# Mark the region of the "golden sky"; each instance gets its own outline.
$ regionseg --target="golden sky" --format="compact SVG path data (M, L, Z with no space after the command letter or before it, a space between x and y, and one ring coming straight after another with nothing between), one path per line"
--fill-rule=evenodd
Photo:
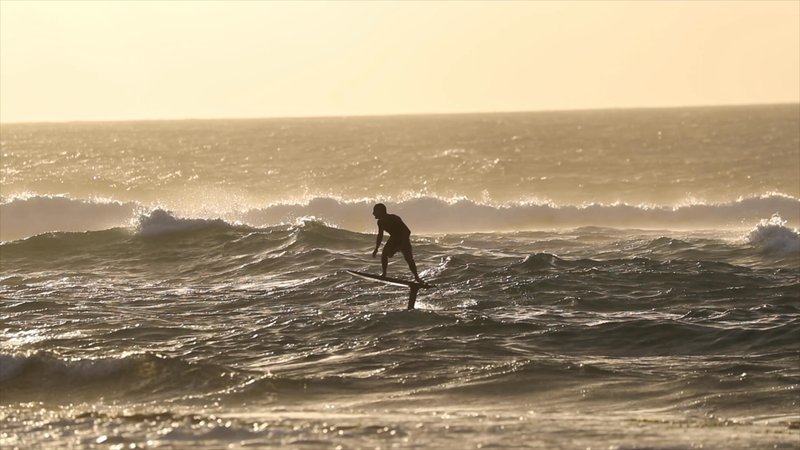
M475 112L800 102L800 1L574 2L215 2L26 2L1 0L0 5L0 121L90 120L355 115L451 112Z

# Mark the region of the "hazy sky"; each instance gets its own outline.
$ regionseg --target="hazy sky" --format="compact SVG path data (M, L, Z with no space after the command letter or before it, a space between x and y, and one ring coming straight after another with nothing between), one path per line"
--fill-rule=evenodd
M0 1L0 120L4 122L50 120L308 116L448 112L503 111L792 102L800 102L800 1L724 2L484 2L358 2L354 3L274 2L22 2Z

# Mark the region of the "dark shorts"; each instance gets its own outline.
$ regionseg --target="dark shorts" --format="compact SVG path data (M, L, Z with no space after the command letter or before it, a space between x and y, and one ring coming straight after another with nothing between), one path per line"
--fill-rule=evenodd
M404 255L408 254L410 255L412 250L410 241L409 237L402 238L390 236L385 245L383 251L383 253L390 257L394 256L399 249Z

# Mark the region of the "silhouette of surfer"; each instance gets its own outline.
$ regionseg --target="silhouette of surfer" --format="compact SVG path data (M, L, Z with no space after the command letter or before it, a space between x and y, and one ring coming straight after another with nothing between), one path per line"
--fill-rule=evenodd
M378 231L376 246L372 256L375 257L383 239L383 235L384 231L388 232L390 236L385 245L381 254L382 277L386 276L388 263L388 259L396 254L398 250L402 253L414 277L415 281L423 283L418 274L415 262L413 258L410 237L410 230L398 215L388 214L385 204L379 203L373 207L373 216L377 219Z

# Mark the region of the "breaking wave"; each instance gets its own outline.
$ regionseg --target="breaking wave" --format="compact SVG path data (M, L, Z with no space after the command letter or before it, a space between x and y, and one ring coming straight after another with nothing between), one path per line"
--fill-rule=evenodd
M768 219L762 219L758 225L749 232L747 239L749 243L767 253L782 255L796 254L800 254L800 232L796 229L791 229L786 226L787 222L777 214Z
M567 228L594 226L621 228L686 229L717 228L745 228L762 219L777 214L792 224L800 223L800 200L780 193L717 204L700 203L674 206L655 206L620 204L557 205L546 203L487 204L466 199L450 200L433 197L421 197L399 202L385 202L391 212L401 215L415 233L446 233ZM227 212L214 216L198 216L189 211L180 211L170 214L158 207L148 207L132 202L77 200L64 197L35 196L8 201L0 205L0 240L12 240L54 231L93 231L119 227L135 226L140 234L154 234L221 225L221 221L258 227L294 223L306 217L312 217L329 225L355 231L367 231L374 229L374 221L370 213L374 199L350 201L326 197L315 198L305 203L276 204L237 212Z
M229 227L230 225L221 219L189 219L177 218L168 212L162 209L156 209L149 213L140 217L136 226L136 231L139 236L153 236L184 232L198 231L208 229Z

